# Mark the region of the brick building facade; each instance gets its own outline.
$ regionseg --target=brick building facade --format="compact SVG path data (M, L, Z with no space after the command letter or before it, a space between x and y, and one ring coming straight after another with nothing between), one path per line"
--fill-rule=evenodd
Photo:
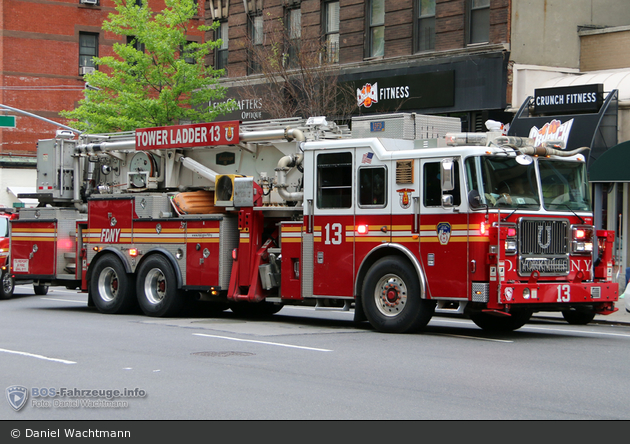
M465 129L482 129L483 122L489 118L504 120L510 117L504 113L509 95L508 72L510 33L510 0L343 0L339 1L299 0L212 0L207 2L207 18L221 20L227 28L229 38L225 85L234 87L227 95L239 99L237 86L240 79L255 77L249 64L247 43L251 38L257 16L264 24L284 18L293 10L299 10L302 39L329 39L328 28L332 26L340 70L340 80L360 87L362 83L377 83L392 88L410 88L416 100L390 101L370 110L362 109L360 113L374 111L383 112L404 111L457 116L461 118ZM251 113L241 112L225 117L247 120ZM436 97L442 92L443 98Z
M91 57L113 55L113 43L124 41L120 36L102 31L101 25L110 13L115 12L113 0L0 0L0 104L25 111L64 124L68 123L57 114L62 110L71 110L82 97L85 84L82 74L92 66ZM16 115L16 128L0 128L0 156L35 155L37 140L53 136L56 129L54 125L38 119L9 111L8 114ZM202 7L196 21L200 24L204 23ZM149 6L155 10L164 6L156 1ZM198 32L191 40L202 39L202 33Z

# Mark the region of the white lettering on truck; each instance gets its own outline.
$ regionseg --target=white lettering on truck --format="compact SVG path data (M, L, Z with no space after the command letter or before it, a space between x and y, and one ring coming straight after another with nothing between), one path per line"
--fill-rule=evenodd
M100 241L106 243L115 243L119 241L119 240L121 229L117 229L113 228L108 229L104 228L103 230L102 228L101 234Z

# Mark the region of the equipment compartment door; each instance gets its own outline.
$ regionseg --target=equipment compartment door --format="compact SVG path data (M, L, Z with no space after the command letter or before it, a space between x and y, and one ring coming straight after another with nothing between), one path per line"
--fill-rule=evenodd
M57 220L37 221L38 222L14 220L11 224L11 265L14 273L17 279L21 276L53 277L56 273L57 233Z
M312 253L308 253L309 246L305 246L304 255L311 255L313 273L312 294L308 294L308 288L304 286L304 297L315 296L351 297L353 295L354 269L353 247L354 219L353 185L354 169L354 150L342 150L335 152L315 153L314 172L315 178L313 199L308 203L312 218L307 217L306 240L310 231L312 235Z
M219 252L220 232L220 220L192 220L187 222L186 285L191 286L211 286L216 287L220 286L219 277L219 270L220 256Z
M467 298L468 278L468 218L467 213L458 211L462 205L460 171L462 161L455 159L454 163L454 189L443 193L452 196L453 207L443 206L442 201L441 178L441 159L428 159L421 162L420 175L420 181L422 188L421 199L420 232L420 253L421 263L427 279L428 293L431 298Z

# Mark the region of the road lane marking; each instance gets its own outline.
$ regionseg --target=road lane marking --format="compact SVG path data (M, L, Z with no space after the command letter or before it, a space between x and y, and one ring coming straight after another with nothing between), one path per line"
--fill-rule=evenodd
M32 353L10 350L0 348L0 352L8 353L11 354L15 354L23 356L31 357L44 360L61 363L66 364L76 364L76 362L72 361L54 358L47 357L42 355L32 354Z
M253 340L242 339L230 337L214 335L205 334L197 333L192 334L196 336L215 338L235 341L255 343L267 345L271 345L284 347L301 349L314 351L329 352L333 351L333 350L300 346L295 345L272 342Z
M630 338L630 335L626 334L616 333L603 332L591 331L577 330L563 329L549 328L541 327L525 326L520 329L533 330L537 330L558 332L569 333L578 333L590 335L594 335L613 336L621 337Z
M86 301L69 300L65 299L49 298L42 298L40 299L46 300L64 302L71 302L84 304L85 302Z

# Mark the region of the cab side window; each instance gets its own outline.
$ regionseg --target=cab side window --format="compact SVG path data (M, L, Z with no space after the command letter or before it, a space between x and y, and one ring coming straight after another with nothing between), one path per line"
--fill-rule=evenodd
M362 207L382 207L386 206L386 194L387 172L385 167L375 166L377 167L363 167L359 169L358 181L359 193L359 205Z
M437 161L435 162L425 163L422 171L423 175L422 179L423 187L423 203L425 207L441 207L442 203L441 198L442 194L441 187L441 179L440 175L441 169L441 163ZM458 207L461 203L461 198L458 161L454 161L454 182L455 188L447 193L453 195L453 205Z
M333 153L319 154L317 157L317 207L323 209L351 208L352 204L352 179L353 175L352 166L352 153L349 152L345 153Z

